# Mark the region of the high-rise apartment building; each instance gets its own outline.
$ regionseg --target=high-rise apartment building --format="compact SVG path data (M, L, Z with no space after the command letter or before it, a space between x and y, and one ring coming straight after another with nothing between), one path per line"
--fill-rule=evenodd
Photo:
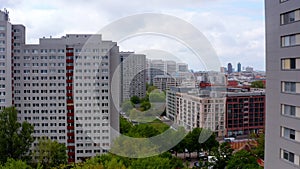
M266 93L267 104L266 105L266 119L265 164L265 168L270 169L276 168L285 169L300 168L300 101L300 71L300 52L300 0L265 0L266 28L266 73L267 78Z
M9 21L8 11L0 11L0 108L6 107L7 106L11 106L13 102L12 97L12 68L11 70L12 64L12 60L11 56L12 50L12 27L13 27Z
M117 109L112 101L111 88L111 78L120 62L119 55L119 49L116 42L102 40L101 35L76 34L68 35L58 38L41 38L38 44L25 44L25 27L22 25L13 25L9 23L8 13L0 11L0 77L1 107L13 105L18 109L18 117L20 121L27 121L35 126L33 135L35 139L34 145L36 145L39 138L45 136L64 144L67 146L69 162L76 162L108 151L110 147L113 136L111 131L111 127L118 131L119 121Z
M121 101L129 100L132 96L137 96L141 98L145 97L146 95L146 56L142 54L136 54L133 52L120 52L120 56L121 62L120 66L122 67L120 68L121 74L121 82L122 92Z

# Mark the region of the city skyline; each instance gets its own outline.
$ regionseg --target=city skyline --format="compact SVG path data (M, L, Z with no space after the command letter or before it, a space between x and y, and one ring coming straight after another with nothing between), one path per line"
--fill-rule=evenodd
M215 49L221 61L221 65L225 65L234 60L239 60L244 66L252 66L257 70L265 70L264 53L264 7L263 2L256 0L249 0L241 2L234 0L224 2L217 0L209 2L202 1L198 2L192 0L188 2L162 2L154 1L148 5L140 6L138 2L129 5L124 3L88 1L91 3L82 4L79 0L71 4L61 1L46 2L42 4L37 1L29 1L16 3L11 1L1 3L0 9L6 8L10 13L11 22L23 24L27 27L27 43L37 43L38 39L44 37L60 37L68 33L96 33L104 26L120 18L136 14L145 13L158 13L171 15L189 22L205 35ZM203 70L199 63L192 63L186 56L192 55L186 49L173 42L169 39L152 36L144 36L142 37L135 37L119 43L121 51L134 51L140 54L146 46L152 49L164 50L187 62L193 70ZM240 16L235 14L240 12ZM238 21L240 26L236 26ZM121 10L119 6L123 6ZM56 21L60 21L59 25Z

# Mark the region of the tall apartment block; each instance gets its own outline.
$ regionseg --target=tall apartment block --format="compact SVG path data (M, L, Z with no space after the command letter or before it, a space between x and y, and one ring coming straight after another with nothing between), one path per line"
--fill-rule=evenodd
M270 169L276 168L285 169L300 168L300 96L300 44L300 0L265 0L266 28L266 67L267 71L266 100L266 129L265 168Z
M110 147L113 138L111 127L118 131L119 129L119 119L117 109L112 101L111 88L111 78L120 62L119 55L119 48L116 42L102 40L101 35L95 35L79 34L67 35L60 38L41 38L38 44L25 44L25 27L22 25L12 25L9 21L7 11L0 11L0 49L0 106L3 107L13 105L18 109L18 117L20 121L27 121L34 125L34 131L35 145L40 137L47 136L51 139L66 144L68 151L68 162L77 162L89 157L106 152Z
M5 106L10 106L13 104L12 95L12 68L11 70L12 64L12 60L11 56L12 50L12 33L11 31L13 26L8 22L9 18L8 13L7 11L0 11L0 108L7 107Z
M120 68L121 74L121 86L122 90L121 97L121 101L129 100L132 96L137 96L141 98L145 97L146 95L146 56L142 54L136 54L132 52L120 52L120 56L121 62L120 66L122 67Z

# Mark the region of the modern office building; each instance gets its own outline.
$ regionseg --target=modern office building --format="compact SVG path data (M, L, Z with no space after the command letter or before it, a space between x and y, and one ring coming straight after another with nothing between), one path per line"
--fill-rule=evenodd
M227 73L230 74L233 72L232 64L230 63L228 63L227 68Z
M34 146L39 138L45 136L64 144L67 146L69 162L77 162L82 160L108 151L114 136L111 131L111 127L118 131L119 129L119 120L117 109L112 101L112 95L109 93L112 91L111 78L120 62L119 55L119 48L116 42L102 40L101 35L76 34L68 35L58 38L41 38L38 44L25 44L25 27L22 25L12 25L9 21L7 11L0 11L0 79L1 107L14 105L18 111L18 119L21 121L27 121L34 126L34 131L33 135L35 139Z
M121 62L120 67L121 65L121 81L122 93L121 100L122 102L129 99L133 96L137 96L143 99L146 95L146 56L142 54L136 54L133 52L120 52L120 56Z
M253 133L257 134L264 131L265 123L265 91L246 91L246 92L241 89L241 91L231 92L227 92L226 97L226 135L230 137L232 136L247 135Z
M237 65L237 72L241 72L241 64L240 61Z
M207 95L202 93L199 89L193 88L171 88L171 90L167 91L167 103L166 114L168 118L172 120L176 124L185 128L185 129L190 131L195 128L203 128L208 129L216 133L217 136L224 136L225 130L225 104L226 100L225 97L214 97L209 94Z
M300 71L300 52L300 0L265 0L266 28L266 75L267 79L266 90L266 130L265 153L265 168L270 169L276 168L285 169L292 169L300 167L300 99Z

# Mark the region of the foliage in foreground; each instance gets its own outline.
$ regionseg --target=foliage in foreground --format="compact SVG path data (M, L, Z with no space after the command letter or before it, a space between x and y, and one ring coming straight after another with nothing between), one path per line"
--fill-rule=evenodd
M67 162L67 152L66 154L67 149L65 145L56 141L53 141L46 137L39 139L39 141L38 145L35 149L34 154L37 158L35 159L35 163L38 164L39 164L45 168L49 168L61 165L62 164L66 164Z
M34 129L32 125L25 121L26 122L20 123L18 122L17 117L18 112L17 112L16 108L12 107L10 107L3 109L0 113L0 163L6 163L6 162L9 158L27 160L29 159L28 153L31 145L34 140L31 134L33 133Z
M160 169L169 169L182 168L184 167L182 161L174 157L170 154L169 153L165 153L160 155L146 158L140 158L136 159L132 158L122 157L111 154L107 154L99 156L94 157L81 164L75 166L74 169L103 169L142 169L140 168L147 169L154 169L152 168Z

